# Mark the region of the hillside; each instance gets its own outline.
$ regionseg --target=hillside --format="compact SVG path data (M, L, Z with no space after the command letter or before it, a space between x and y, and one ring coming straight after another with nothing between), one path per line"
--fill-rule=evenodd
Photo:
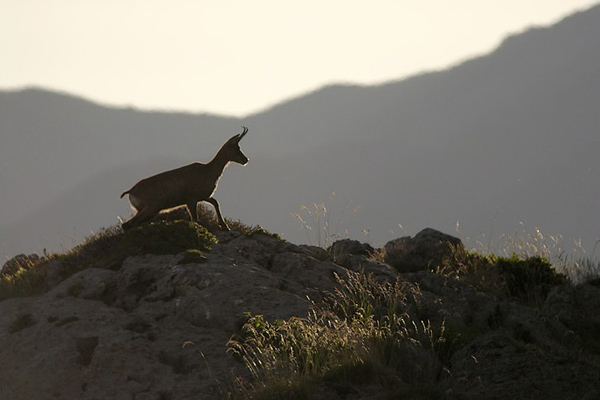
M431 229L389 242L381 250L353 240L340 240L327 249L292 244L262 229L230 221L232 232L215 231L215 220L202 221L211 230L183 221L166 219L125 232L114 226L88 239L72 251L47 258L29 257L11 261L0 275L0 392L5 399L173 399L383 399L388 398L427 399L532 399L597 398L600 373L600 343L597 336L600 295L597 277L575 287L540 258L510 259L484 257L466 252L459 239Z
M251 160L246 168L228 168L216 194L226 215L265 226L296 242L308 240L291 214L315 202L326 202L334 191L337 195L333 211L341 214L346 202L361 208L356 215L342 215L341 237L347 228L354 237L369 229L372 243L388 242L401 225L409 235L429 224L451 232L459 221L461 237L483 238L483 242L494 244L503 235L513 235L523 225L529 231L539 228L543 233L581 239L590 252L599 237L600 170L597 104L600 94L600 5L546 28L537 28L508 38L493 52L448 69L376 86L333 85L283 103L261 113L241 118L118 109L39 89L0 93L1 165L0 247L6 259L21 253L57 250L56 237L62 246L129 215L128 205L117 196L137 181L152 174L197 160L208 161L223 142L245 125L251 129L241 146Z

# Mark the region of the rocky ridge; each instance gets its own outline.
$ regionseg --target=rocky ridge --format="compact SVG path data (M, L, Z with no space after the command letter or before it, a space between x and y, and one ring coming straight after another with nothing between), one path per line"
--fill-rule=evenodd
M585 354L580 350L597 343L593 329L600 327L600 288L587 284L576 286L565 283L551 287L541 306L537 308L475 289L472 285L448 275L433 272L442 261L450 258L459 264L464 250L459 240L428 228L412 238L402 238L385 246L400 264L422 266L402 273L376 254L382 250L351 240L338 241L328 249L295 245L263 232L244 234L237 232L217 232L219 243L203 256L189 262L183 254L129 256L118 269L86 268L59 282L43 295L23 298L10 298L0 302L0 394L6 399L215 399L231 397L235 377L249 378L245 365L226 351L227 342L247 320L247 313L260 314L269 320L306 316L312 305L337 286L335 274L343 277L349 270L371 275L378 281L400 281L419 294L419 319L431 321L442 321L455 332L460 332L460 344L440 371L439 384L448 399L568 399L600 399L600 352ZM351 394L337 394L338 398L378 398L370 386L363 391L359 387Z

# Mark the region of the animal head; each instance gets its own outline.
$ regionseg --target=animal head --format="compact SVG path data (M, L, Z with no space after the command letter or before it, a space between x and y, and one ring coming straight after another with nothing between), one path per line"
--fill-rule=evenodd
M240 148L239 143L242 138L246 135L248 131L248 127L243 127L243 132L234 136L227 141L223 147L227 152L229 156L230 161L238 163L242 165L246 165L249 160L243 153Z

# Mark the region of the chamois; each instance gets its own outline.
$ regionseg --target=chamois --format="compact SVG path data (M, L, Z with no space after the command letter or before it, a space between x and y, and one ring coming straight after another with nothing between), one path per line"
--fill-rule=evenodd
M131 206L138 212L131 219L122 225L124 230L130 229L150 220L161 211L185 205L192 221L198 221L197 203L204 200L214 206L220 227L225 230L230 230L222 216L219 204L212 194L216 191L218 182L226 166L231 162L235 162L245 166L249 160L242 152L239 146L239 141L248 133L248 128L243 127L243 132L232 137L224 144L212 160L205 164L198 162L172 170L161 173L142 180L137 183L130 189L121 194L121 198L128 193Z

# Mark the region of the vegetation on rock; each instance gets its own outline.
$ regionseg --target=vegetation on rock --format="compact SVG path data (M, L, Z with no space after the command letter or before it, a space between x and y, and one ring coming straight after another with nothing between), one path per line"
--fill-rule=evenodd
M126 258L132 256L148 254L177 254L192 249L201 252L210 251L212 245L218 242L216 237L200 225L186 221L176 220L172 221L156 221L129 231L124 232L118 225L103 230L87 238L84 243L63 254L54 254L42 258L36 257L22 258L10 273L3 273L0 283L0 300L12 297L21 297L41 294L60 282L77 272L89 268L100 268L114 270L119 269Z
M420 397L432 399L444 398L443 390L438 386L438 378L442 372L443 360L447 361L452 347L444 335L444 323L419 320L410 311L418 306L420 293L418 289L397 281L379 283L370 275L349 271L346 277L336 277L340 286L321 303L316 304L308 317L269 322L259 315L250 317L239 337L229 342L229 351L242 359L255 379L250 386L240 387L236 395L242 398L271 399L290 398L311 398L318 388L333 392L333 398L345 396L363 386L376 384L379 397L386 398Z
M63 254L16 257L1 274L0 299L39 295L62 306L73 299L74 311L60 313L51 307L42 312L33 302L5 317L8 336L17 342L29 332L72 335L70 329L80 329L74 348L81 368L111 361L108 345L115 330L143 345L150 361L189 381L192 372L209 365L202 351L191 356L185 349L210 338L207 332L219 332L203 351L215 351L212 360L228 357L222 364L233 370L230 363L240 359L248 374L238 373L229 384L208 373L218 385L219 393L209 398L252 399L344 399L349 397L383 399L401 398L420 399L487 398L491 385L499 385L498 393L508 393L502 384L510 384L512 393L521 393L532 384L537 387L534 398L542 399L555 392L564 397L571 386L546 378L555 374L577 373L577 395L590 393L600 371L600 343L595 333L600 327L597 311L600 301L598 287L591 284L574 285L542 256L510 257L477 254L465 250L460 240L427 228L413 238L401 238L380 249L352 240L339 240L326 249L290 244L258 227L227 221L233 232L219 231L215 217L204 208L200 224L182 220L179 210L127 232L113 226L86 239L84 243ZM98 323L77 307L89 307L108 316L104 321L120 320L119 325L100 332L85 328ZM155 386L168 399L171 382ZM11 311L15 302L2 302ZM111 370L113 364L104 364L100 369ZM225 355L226 337L232 335ZM144 385L154 389L154 379ZM168 343L174 332L180 336ZM95 352L106 352L98 360Z

